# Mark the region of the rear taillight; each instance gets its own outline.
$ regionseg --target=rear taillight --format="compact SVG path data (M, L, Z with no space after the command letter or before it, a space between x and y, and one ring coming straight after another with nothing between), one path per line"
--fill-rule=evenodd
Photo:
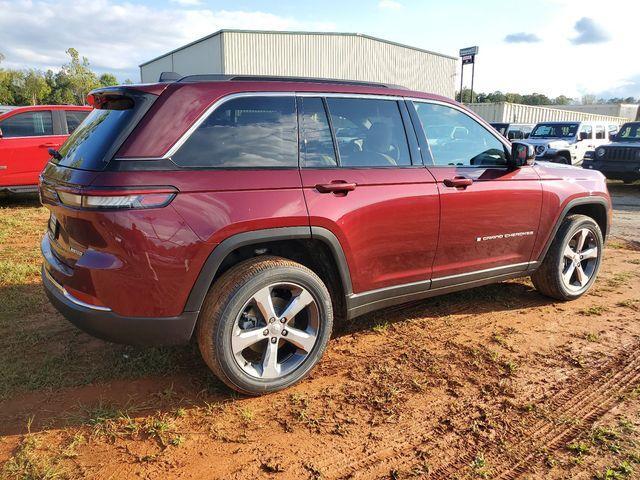
M154 188L136 189L102 189L78 190L56 189L57 196L62 204L72 207L86 209L133 209L160 208L169 204L178 192L174 187L152 187Z

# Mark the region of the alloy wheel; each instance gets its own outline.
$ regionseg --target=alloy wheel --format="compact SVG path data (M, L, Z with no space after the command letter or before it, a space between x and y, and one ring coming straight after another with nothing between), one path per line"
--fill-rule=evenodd
M245 304L235 321L232 333L231 345L233 354L238 366L250 376L261 379L276 379L293 371L301 365L309 355L316 344L321 320L317 303L309 291L300 285L292 283L282 282L269 285L257 291Z
M561 268L562 281L566 289L574 292L579 291L585 288L593 276L597 266L599 258L599 250L597 240L595 235L590 229L582 228L575 232L567 244L564 250Z

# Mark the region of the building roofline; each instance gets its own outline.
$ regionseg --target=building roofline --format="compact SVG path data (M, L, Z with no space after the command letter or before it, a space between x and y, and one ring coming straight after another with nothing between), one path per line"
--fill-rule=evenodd
M300 35L316 35L339 36L344 36L359 37L404 48L434 55L458 61L458 57L448 55L384 39L365 34L349 32L328 32L306 31L287 31L265 30L224 29L220 30L165 53L143 63L139 64L140 68L156 61L185 49L189 47L224 33L239 33L262 34L277 34Z

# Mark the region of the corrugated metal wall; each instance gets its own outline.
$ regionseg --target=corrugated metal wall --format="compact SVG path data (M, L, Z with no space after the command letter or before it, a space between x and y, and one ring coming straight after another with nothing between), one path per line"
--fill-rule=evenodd
M287 32L257 32L224 30L176 50L140 66L142 82L156 82L162 71L174 71L182 75L208 73L317 77L397 84L415 90L435 93L451 98L455 97L455 82L457 59L450 57L388 42L361 35L349 34Z
M619 117L580 112L576 112L547 107L533 106L503 102L501 103L481 103L467 104L466 106L472 110L485 120L489 122L528 123L534 124L539 122L548 121L600 121L618 125L624 123L627 119Z
M552 107L563 110L566 110L612 116L621 117L631 120L635 120L638 114L639 106L635 104L586 104L584 105L576 105L556 106Z
M157 82L161 72L176 72L182 75L197 74L223 73L222 68L222 60L221 39L220 35L216 35L205 38L169 53L150 62L140 65L141 82L146 83Z
M455 96L455 78L457 59L356 35L238 32L224 31L223 38L224 73L238 74L300 76L356 80L396 84L412 89L440 94L451 98Z

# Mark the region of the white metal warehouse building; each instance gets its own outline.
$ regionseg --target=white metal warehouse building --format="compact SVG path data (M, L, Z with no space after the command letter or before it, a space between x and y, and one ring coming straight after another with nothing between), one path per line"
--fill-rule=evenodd
M162 72L175 72L181 75L202 74L257 75L312 77L362 81L400 85L415 90L439 94L451 98L455 97L455 82L457 58L360 34L345 33L280 32L263 31L222 30L141 64L140 71L142 82L156 82Z
M511 123L529 123L534 124L539 122L558 121L597 121L616 125L620 125L628 120L622 117L561 109L548 106L536 106L503 102L497 103L474 103L465 105L488 122Z

